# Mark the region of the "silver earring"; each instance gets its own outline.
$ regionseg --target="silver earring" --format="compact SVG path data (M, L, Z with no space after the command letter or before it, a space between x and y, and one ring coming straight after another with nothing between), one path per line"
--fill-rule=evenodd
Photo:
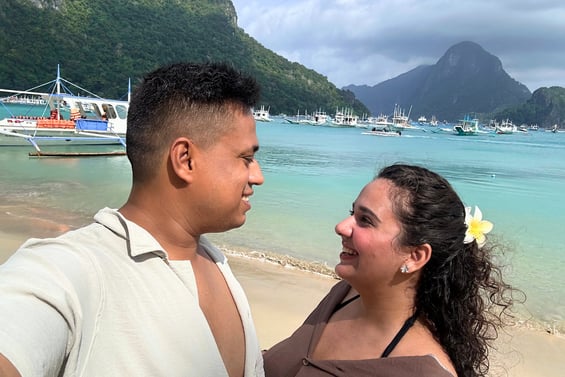
M400 269L400 272L404 274L408 273L409 271L409 266L408 268L407 264L403 264Z

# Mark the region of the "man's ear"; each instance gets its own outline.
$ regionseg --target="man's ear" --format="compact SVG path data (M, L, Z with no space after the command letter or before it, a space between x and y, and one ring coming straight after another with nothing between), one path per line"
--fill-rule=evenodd
M178 178L188 183L192 180L192 175L194 167L193 157L194 151L194 145L190 139L183 137L174 140L169 151L169 158L172 170Z

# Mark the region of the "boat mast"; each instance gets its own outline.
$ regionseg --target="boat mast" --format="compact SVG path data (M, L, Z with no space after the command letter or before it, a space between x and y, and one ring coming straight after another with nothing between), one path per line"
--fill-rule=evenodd
M60 120L60 96L59 98L60 92L60 66L58 63L57 68L56 86L57 94L57 120Z

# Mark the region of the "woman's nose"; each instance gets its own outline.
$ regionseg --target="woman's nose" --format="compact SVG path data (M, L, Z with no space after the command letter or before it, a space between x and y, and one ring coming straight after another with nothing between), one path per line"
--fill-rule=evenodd
M340 222L335 226L335 230L336 234L337 234L344 237L349 237L351 236L352 228L352 224L354 220L354 216L349 216Z

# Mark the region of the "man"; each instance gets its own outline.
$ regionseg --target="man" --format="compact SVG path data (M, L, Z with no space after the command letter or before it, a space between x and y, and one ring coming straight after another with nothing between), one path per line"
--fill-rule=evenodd
M206 233L221 232L244 225L254 185L263 184L263 176L255 156L259 147L251 109L258 99L259 88L254 80L223 64L175 64L158 69L146 76L134 93L128 113L127 154L132 166L133 181L129 199L119 210L103 209L97 213L93 224L53 239L27 241L0 269L0 376L263 376L262 359L247 299L228 266L225 256L202 236Z

